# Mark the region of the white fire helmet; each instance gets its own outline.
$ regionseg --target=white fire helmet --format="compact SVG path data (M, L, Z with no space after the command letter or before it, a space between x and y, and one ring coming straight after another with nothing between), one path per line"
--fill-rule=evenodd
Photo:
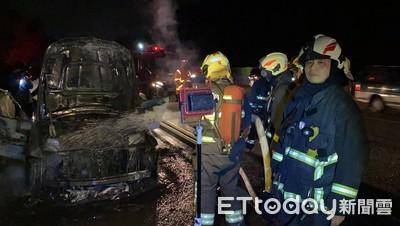
M259 60L261 70L261 75L265 77L269 71L274 77L275 76L287 70L288 68L288 59L286 55L282 53L278 52L274 52L267 55L263 57Z
M343 68L345 59L342 53L342 51L340 46L335 39L328 36L322 34L318 34L320 35L315 35L313 40L301 48L299 55L300 62L303 66L305 62L309 60L320 59L331 59L336 61L339 69Z

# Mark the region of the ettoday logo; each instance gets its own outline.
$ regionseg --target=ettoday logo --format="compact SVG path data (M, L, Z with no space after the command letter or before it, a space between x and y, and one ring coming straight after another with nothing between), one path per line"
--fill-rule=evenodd
M319 209L323 213L327 215L327 220L331 220L335 214L337 205L336 200L332 200L332 206L330 210L327 209L324 204L324 200L321 200L319 203L315 200L311 198L308 198L301 201L299 197L286 199L282 204L278 199L270 198L264 201L256 197L254 201L259 204L265 203L261 207L269 214L277 214L282 209L288 214L300 214L301 212L307 214L317 214ZM218 197L218 214L233 214L233 211L227 210L222 210L225 208L230 208L231 206L229 202L235 200L234 197ZM244 215L247 213L247 209L246 202L254 199L251 197L236 197L236 199L242 203L242 211ZM260 210L259 205L255 205L255 212L261 215L263 210Z

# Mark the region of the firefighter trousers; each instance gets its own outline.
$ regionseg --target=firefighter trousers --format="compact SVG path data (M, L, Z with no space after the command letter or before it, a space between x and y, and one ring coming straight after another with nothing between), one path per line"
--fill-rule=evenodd
M239 172L240 164L240 159L238 156L237 161L232 161L229 157L229 155L211 154L202 154L201 157L201 203L202 225L213 225L216 212L217 197L217 188L220 187L222 196L227 197L233 197L235 200L229 201L224 200L223 204L229 204L232 206L228 209L222 209L223 211L232 210L234 214L226 214L225 219L228 225L244 225L244 219L241 208L242 208L242 202L235 199L238 195L238 189L237 184L240 176Z

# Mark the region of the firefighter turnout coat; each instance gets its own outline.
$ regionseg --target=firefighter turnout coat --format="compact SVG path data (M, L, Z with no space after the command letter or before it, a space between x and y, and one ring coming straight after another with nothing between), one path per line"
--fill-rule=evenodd
M179 95L179 90L183 87L185 82L188 83L190 79L190 71L185 68L182 66L181 66L175 71L174 76L174 80L176 91L176 95ZM187 83L186 85L188 85Z
M334 199L339 206L339 200L345 199L347 200L356 198L363 174L367 166L369 155L369 150L365 126L360 110L352 98L337 85L332 85L307 98L296 98L285 107L284 118L281 125L277 146L272 156L271 168L274 174L274 179L273 183L281 199L296 198L304 199L311 198L319 203L323 199L326 207L331 208Z

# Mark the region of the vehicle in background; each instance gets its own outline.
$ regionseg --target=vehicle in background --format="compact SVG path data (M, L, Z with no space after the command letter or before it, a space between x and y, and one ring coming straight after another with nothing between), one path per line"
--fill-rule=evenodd
M29 142L21 143L24 151L22 159L25 169L14 173L24 179L22 188L34 194L40 194L39 200L50 200L62 205L81 204L94 201L118 199L122 197L134 195L153 188L157 179L157 164L156 141L149 131L148 125L156 120L156 111L152 111L147 114L142 114L145 110L143 103L139 98L138 86L132 58L128 49L115 42L89 37L61 39L50 45L45 53L38 86L38 101L33 125L28 135ZM152 102L146 102L147 108L163 104ZM16 124L16 132L23 133L22 125Z
M400 108L400 66L381 66L376 65L372 66L368 66L357 75L358 81L354 85L354 97L356 101L368 103L371 110L376 111L380 111L384 110L386 106Z
M180 62L173 53L164 50L164 48L158 45L148 45L142 49L136 50L131 52L135 65L135 70L137 74L138 78L139 92L142 94L141 97L149 100L154 98L166 96L171 93L175 92L174 77L173 79L175 69L179 67Z

